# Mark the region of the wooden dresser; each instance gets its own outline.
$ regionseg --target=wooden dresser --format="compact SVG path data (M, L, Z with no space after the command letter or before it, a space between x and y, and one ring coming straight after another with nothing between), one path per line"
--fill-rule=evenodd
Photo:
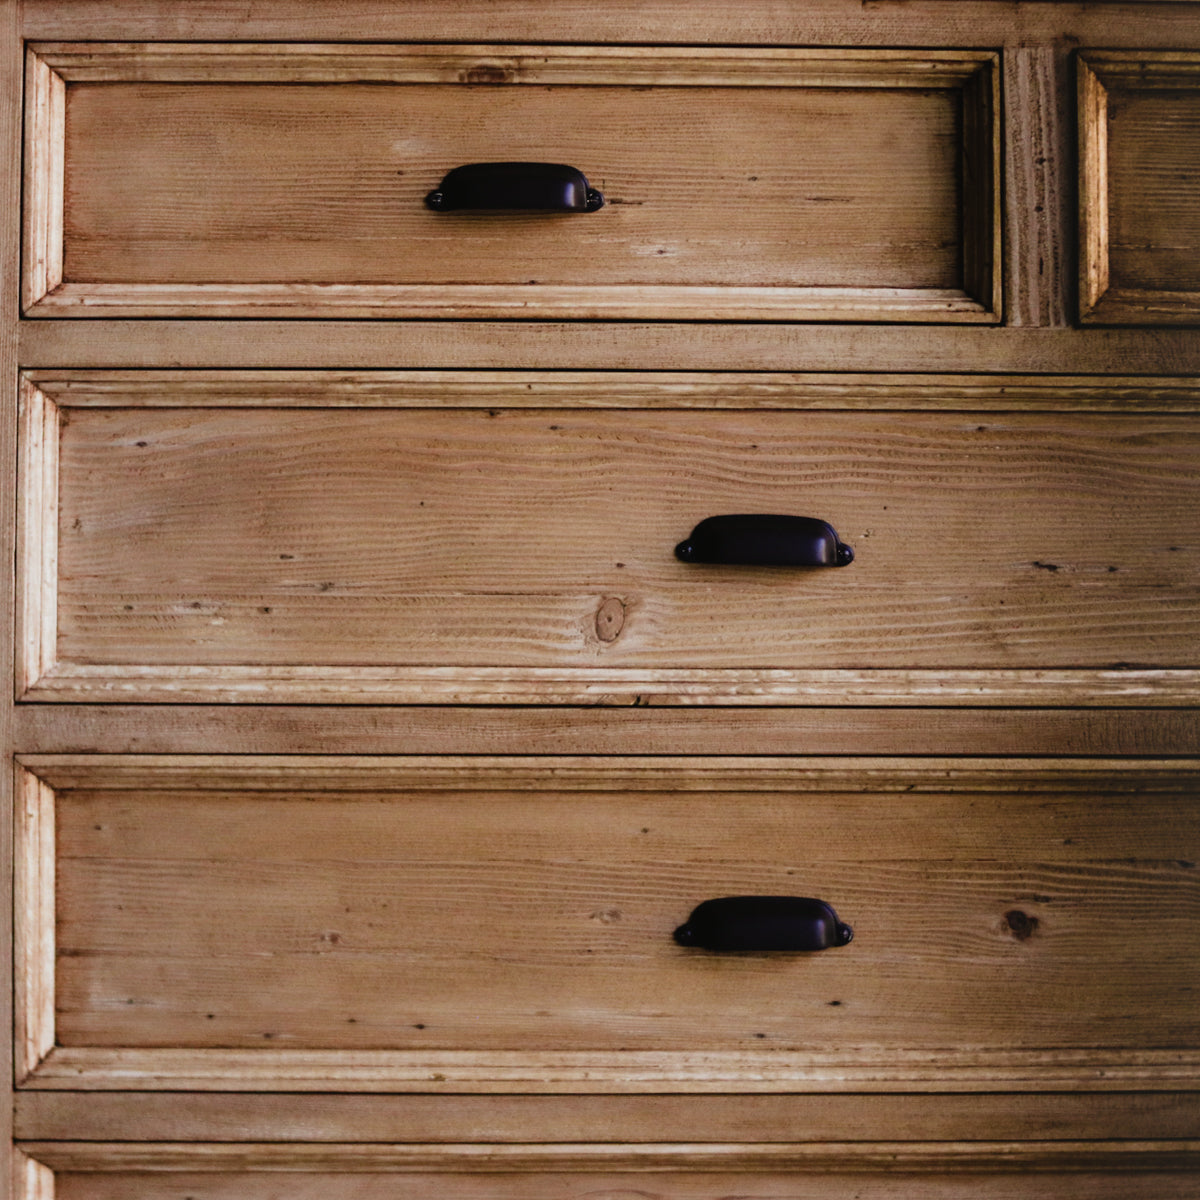
M3 720L13 868L11 1166L13 1200L958 1200L1197 1200L1200 1178L1200 4L973 0L607 0L549 5L481 0L4 0L3 12L3 534L15 571Z

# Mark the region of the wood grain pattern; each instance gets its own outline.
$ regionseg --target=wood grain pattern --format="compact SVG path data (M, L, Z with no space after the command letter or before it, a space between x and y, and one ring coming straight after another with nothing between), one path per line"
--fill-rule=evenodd
M37 45L37 68L67 87L64 127L44 130L36 155L53 179L67 175L62 194L32 178L30 227L60 232L63 273L58 287L30 287L30 315L290 315L603 318L996 321L999 313L998 72L994 54L938 51L731 49L482 46L180 45ZM608 207L589 218L429 213L421 199L450 166L498 158L523 161L569 159L608 194ZM207 161L202 192L195 188L197 147L222 146L218 170ZM382 84L403 88L405 126L397 130L394 98ZM282 112L287 111L288 139L273 136Z
M192 367L392 370L399 364L492 371L500 364L511 369L681 371L800 371L993 373L1000 364L1006 372L1127 376L1134 371L1160 378L1164 372L1192 378L1200 373L1200 343L1188 329L1114 328L1061 329L854 325L594 322L294 321L113 320L101 322L25 321L17 328L22 362L29 367L65 368Z
M1199 1195L1194 1168L1197 1152L1194 1143L1119 1142L1106 1146L1059 1142L1034 1146L994 1141L983 1143L883 1143L782 1146L671 1144L641 1147L578 1145L500 1147L483 1145L282 1147L276 1146L26 1144L23 1149L54 1167L61 1196L103 1200L113 1197L161 1200L188 1192L208 1200L277 1196L285 1179L289 1196L377 1197L447 1195L459 1200L544 1199L627 1194L659 1200L717 1200L735 1186L738 1196L811 1200L818 1198L886 1200L914 1194L948 1198L968 1194L1000 1200L1030 1200L1052 1187L1055 1195L1111 1199L1147 1195L1180 1199Z
M929 755L1117 755L1168 756L1200 743L1200 713L1195 709L1083 709L922 708L918 721L907 708L845 708L593 706L580 708L403 706L387 707L356 705L333 707L260 705L253 708L206 705L22 705L15 715L15 743L51 753L236 754L374 754L382 748L402 748L412 754L504 754L515 750L535 754L740 754L749 749L768 755L924 754Z
M1200 207L1195 198L1200 178L1200 53L1087 52L1078 62L1079 95L1081 262L1081 319L1090 322L1149 324L1200 324Z
M1065 104L1070 57L1055 45L1010 47L1005 53L1005 191L1008 219L1005 223L1006 239L1007 318L1009 325L1065 328L1070 322L1069 284L1074 275L1070 262L1074 252L1074 207L1071 203L1068 166L1072 149L1067 139L1072 117Z
M901 1141L1110 1141L1200 1138L1200 1097L1188 1092L960 1093L950 1098L926 1094L541 1095L509 1096L500 1104L488 1096L452 1095L77 1092L24 1090L16 1098L16 1136L25 1141L252 1142L430 1142L545 1143L750 1142L755 1143Z
M696 408L656 411L680 381L627 379L599 397L619 410L573 408L571 380L487 379L474 408L409 407L422 388L465 402L464 379L378 380L368 406L353 407L355 378L335 384L335 406L318 409L320 380L307 382L283 408L270 398L291 383L259 374L203 408L176 405L221 392L223 378L195 377L166 405L155 400L171 383L160 377L129 388L120 408L112 382L49 381L70 416L57 443L27 448L29 534L21 591L31 628L47 630L36 580L57 561L57 629L51 666L48 631L25 652L42 673L24 694L37 698L409 699L613 699L646 695L737 702L974 701L980 703L1178 703L1194 696L1195 603L1189 545L1200 504L1191 423L1149 413L1006 413L983 420L962 413L803 411L821 387L753 385L743 404L780 404L796 393L800 408L709 409L711 383L687 398ZM707 512L820 511L859 552L852 569L804 574L681 566L669 550ZM1112 402L1176 403L1193 393L1146 384L1117 390ZM561 408L493 408L497 384L558 404ZM596 634L596 613L613 601L625 615L616 639ZM57 529L35 485L59 476ZM932 385L925 400L960 395L951 381ZM795 605L804 605L806 636L795 637ZM969 565L954 550L970 542Z
M354 41L370 28L378 38L399 41L473 41L482 36L498 41L628 42L631 38L675 44L684 32L690 42L714 44L976 46L986 48L1052 40L1068 31L1086 45L1172 48L1195 39L1196 18L1188 3L1103 2L1094 4L1035 3L1014 8L987 0L907 0L904 4L837 0L807 0L802 6L781 6L768 0L743 0L734 19L722 0L610 0L602 6L583 0L564 0L549 11L531 8L520 0L458 0L453 6L427 0L396 5L389 0L308 0L299 8L293 0L257 0L252 9L232 11L220 0L191 0L185 10L161 0L111 0L99 8L89 0L25 0L22 17L26 37L101 40L172 37L183 40L281 39Z
M1180 858L1200 834L1188 824L1196 776L1193 763L782 761L425 760L181 760L98 757L24 759L23 767L55 790L57 857L56 1046L29 1080L36 1086L198 1085L205 1074L246 1085L415 1086L594 1088L759 1088L926 1087L930 1070L940 1087L1046 1086L1078 1073L1078 1086L1180 1086L1193 1069L1195 861ZM797 889L832 898L859 930L853 949L786 966L781 959L696 957L671 945L670 932L699 897L725 893L783 894ZM1124 921L1154 910L1157 937L1151 948Z

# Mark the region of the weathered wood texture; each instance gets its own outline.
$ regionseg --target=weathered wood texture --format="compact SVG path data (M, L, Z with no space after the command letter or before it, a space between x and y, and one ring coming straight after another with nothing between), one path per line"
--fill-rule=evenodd
M1145 324L1200 324L1200 52L1147 53L1127 52L1088 53L1078 60L1081 319L1087 322Z
M24 0L22 17L27 38L231 40L293 38L299 40L359 40L369 28L375 38L402 41L472 41L662 42L675 45L684 36L692 43L771 45L906 45L991 48L1062 38L1065 29L1083 45L1167 48L1196 42L1200 24L1191 4L1126 2L1002 4L992 0L868 0L807 0L801 4L780 5L769 0L743 0L733 12L723 0L612 0L563 0L549 9L519 0L457 0L453 5L426 0L397 5L391 0L260 0L231 9L223 0L192 0L184 7L166 0L109 0L101 6L89 0Z
M446 1196L459 1200L578 1200L602 1194L669 1200L714 1200L731 1195L769 1200L899 1200L917 1193L946 1200L967 1194L993 1200L1030 1200L1051 1193L1073 1200L1130 1200L1150 1194L1169 1200L1200 1196L1195 1143L1121 1142L1106 1146L1059 1142L1036 1146L994 1141L980 1145L956 1143L795 1145L782 1146L667 1144L641 1148L578 1145L490 1146L357 1146L311 1147L184 1145L27 1144L22 1150L54 1169L56 1196L72 1200L170 1200L185 1194L205 1200L268 1200L285 1188L288 1197L364 1198ZM44 1193L29 1190L18 1200L39 1200Z
M21 233L17 216L21 202L22 86L22 56L19 32L20 5L12 3L0 5L0 560L7 564L15 560L15 511L17 436L14 400L18 366L19 284L21 259ZM4 755L0 776L0 895L0 1017L0 1099L0 1193L14 1181L34 1200L48 1200L48 1193L36 1190L49 1179L49 1171L39 1166L26 1167L12 1151L12 1101L14 1070L14 1039L6 1032L15 1028L12 999L13 923L6 915L12 911L13 773L9 764L14 741L12 692L6 685L0 688L0 754ZM8 678L13 665L13 599L10 587L0 588L0 678Z
M47 752L296 754L301 753L374 754L381 750L420 754L456 753L609 754L790 754L1077 755L1177 756L1200 745L1200 712L1194 709L1032 709L922 708L918 717L908 708L658 707L651 705L566 707L500 706L229 706L104 704L100 705L21 705L15 715L15 744Z
M34 698L249 699L610 699L625 694L767 702L941 701L1176 704L1196 697L1196 537L1200 490L1195 416L1152 411L1195 402L1194 388L1126 381L1109 400L1095 380L1061 381L1063 406L1132 407L1139 412L990 412L1009 386L934 381L766 381L592 380L448 377L276 380L262 373L248 380L207 377L47 380L24 391L23 694ZM704 567L675 562L672 547L710 512L784 512L821 516L856 548L856 563L840 572ZM949 408L985 394L984 412L809 410L811 404L899 404L911 393ZM1057 404L1054 385L1015 385L1016 404Z
M159 1087L186 1063L233 1078L256 1057L267 1070L297 1050L351 1082L354 1062L407 1083L472 1078L471 1053L484 1051L475 1084L495 1073L531 1081L587 1067L618 1081L629 1053L630 1079L684 1089L706 1072L839 1089L848 1076L920 1090L930 1071L942 1087L961 1069L984 1091L992 1063L1005 1091L1017 1070L1033 1081L1076 1073L1079 1087L1137 1081L1140 1087L1194 1086L1197 886L1196 769L1192 763L795 760L162 759L102 757L24 760L34 814L20 831L22 862L47 828L57 829L54 878L31 874L21 891L54 890L56 918L50 933L47 902L30 905L23 942L55 945L54 983L34 984L56 996L51 1080L87 1066L156 1074ZM718 894L799 894L827 897L858 930L852 946L816 956L712 956L675 947L670 935L698 900ZM1157 935L1149 942L1136 931L1151 910Z
M286 1142L484 1142L491 1143L574 1142L610 1143L683 1142L753 1143L908 1141L1108 1141L1200 1138L1200 1097L1188 1092L962 1093L950 1097L923 1094L621 1095L508 1096L499 1104L489 1096L453 1095L84 1092L23 1090L16 1098L16 1137L27 1141Z
M47 45L32 49L27 309L32 315L129 315L581 317L995 321L999 302L999 85L996 59L980 52L621 49L564 47ZM590 216L430 212L422 200L452 166L494 160L571 162L606 193L606 207Z
M392 370L399 365L491 371L495 369L733 371L913 372L997 372L1093 375L1097 373L1197 376L1200 372L1200 339L1186 329L1124 328L1049 329L1041 328L729 323L548 322L115 320L109 321L26 321L18 328L21 362L28 367L64 368L195 367Z

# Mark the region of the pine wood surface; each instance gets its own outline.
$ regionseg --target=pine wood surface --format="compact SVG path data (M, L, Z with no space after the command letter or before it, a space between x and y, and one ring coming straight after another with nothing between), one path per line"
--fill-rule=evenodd
M265 754L374 754L382 750L421 754L717 754L840 755L870 752L886 755L1174 755L1200 744L1200 714L1194 709L1052 709L904 708L660 707L647 705L569 707L425 706L223 706L105 704L101 705L21 705L14 716L16 745L38 747L46 753Z
M30 368L173 368L396 369L398 365L452 369L745 371L900 372L1003 373L1150 375L1200 375L1200 339L1186 329L1076 329L778 324L591 322L307 321L135 320L87 321L23 321L17 331L21 363Z
M406 671L453 671L443 682L469 691L475 668L500 669L511 695L539 693L511 669L579 668L619 688L622 669L708 673L720 695L719 669L762 672L786 688L788 670L1060 670L1125 671L1192 667L1190 536L1195 453L1187 422L1154 415L963 414L751 411L579 412L570 409L298 408L322 399L309 380L286 409L250 407L281 384L261 376L222 396L220 379L190 380L218 399L205 409L155 405L164 380L140 381L121 409L109 383L67 413L32 382L25 390L23 605L24 687L44 696L94 678L97 686L168 687L223 689L244 679L270 693L272 671L284 690L385 688ZM798 572L682 566L671 558L672 546L709 512L803 511L829 519L858 553L846 571ZM402 381L396 400L408 406L426 380ZM639 405L636 383L606 402ZM649 381L651 403L663 403L672 385ZM1145 387L1142 403L1188 394ZM338 383L340 404L356 400L349 380ZM470 398L462 379L448 381L460 404ZM572 403L550 380L546 398ZM684 691L703 697L705 676ZM385 379L373 404L389 404ZM687 400L703 405L711 384ZM222 505L211 504L217 471ZM969 565L954 549L971 543Z
M1078 63L1081 232L1081 319L1088 321L1149 324L1200 324L1200 207L1195 200L1196 185L1200 180L1200 53L1087 53Z
M191 0L183 11L169 0L109 0L101 7L88 0L23 0L22 27L25 37L52 39L161 39L165 27L172 38L186 40L233 40L282 38L359 40L368 27L380 38L408 41L544 40L623 43L688 41L701 44L959 46L988 48L1061 38L1065 29L1083 45L1172 48L1200 35L1200 19L1188 2L1031 3L1013 7L986 0L907 0L903 3L853 0L807 0L803 6L774 4L767 0L745 0L734 13L720 0L612 0L600 6L587 0L565 0L549 11L515 0L456 0L453 6L428 0L397 6L389 0L262 0L232 12L222 0Z
M613 766L600 760L186 760L28 759L22 776L29 814L20 832L22 946L55 946L53 977L26 975L25 1007L54 995L54 1035L44 1014L25 1018L37 1043L78 1066L106 1047L144 1047L141 1070L186 1061L148 1048L173 1046L233 1077L240 1047L343 1052L369 1066L404 1065L439 1080L443 1061L471 1074L470 1051L504 1051L486 1067L522 1071L522 1056L622 1072L621 1052L688 1047L690 1063L744 1072L796 1069L835 1080L891 1058L912 1064L911 1088L930 1056L943 1083L966 1045L979 1047L961 1066L1049 1064L1128 1067L1163 1086L1187 1065L1193 1021L1195 872L1186 818L1196 776L1190 763L815 762L643 760ZM698 899L720 894L796 894L827 897L859 931L850 948L817 956L713 956L679 951L669 935ZM30 847L55 828L55 861L37 860ZM1154 910L1156 937L1149 947L1137 933L1145 911ZM654 1071L653 1053L633 1068Z
M911 55L900 51L702 51L563 47L389 47L168 45L48 46L30 50L29 201L29 312L75 315L206 315L513 316L993 320L998 299L998 87L993 62L980 53ZM609 196L604 210L585 218L429 212L422 199L452 165L497 160L571 162ZM204 189L196 189L197 151L203 158Z
M666 416L693 404L708 415L738 417L730 386L754 393L753 408L821 419L825 414L934 413L960 408L983 423L997 415L1088 424L1091 416L1185 422L1195 411L1200 345L1193 328L1161 328L1162 321L1194 320L1194 293L1154 294L1152 271L1138 276L1140 262L1174 274L1195 292L1190 250L1171 238L1192 223L1188 189L1166 194L1170 173L1193 177L1190 81L1168 105L1162 92L1127 88L1114 110L1113 136L1102 165L1118 183L1112 220L1113 273L1136 279L1141 292L1120 311L1121 293L1110 288L1097 320L1135 320L1138 308L1159 326L1067 328L1081 310L1075 276L1081 267L1079 229L1099 206L1095 187L1075 187L1076 49L1089 61L1157 50L1194 56L1200 41L1200 8L1190 3L1001 4L991 0L910 0L902 3L816 0L790 5L747 0L734 11L724 0L570 0L543 7L516 0L411 0L260 0L232 7L222 0L105 0L24 0L4 6L4 143L8 172L0 171L0 188L7 196L0 251L7 286L0 300L0 362L12 387L17 367L47 372L32 379L72 416L76 405L122 408L122 388L158 387L157 405L210 407L232 378L181 381L180 367L254 372L242 397L272 394L276 414L312 405L312 370L322 369L330 413L351 412L359 403L400 417L422 407L422 390L452 419L472 411L471 388L480 385L493 405L530 415L540 407L600 410L602 420L624 410L631 385L649 416ZM943 842L967 850L963 840L974 827L1013 851L1008 860L969 858L966 874L952 874L952 858L936 863L927 882L957 905L977 887L992 920L1005 889L1058 900L1021 902L1040 922L1023 941L994 928L971 944L970 970L1008 948L1012 962L1039 965L1063 953L1069 971L1085 972L1080 932L1099 919L1092 882L1131 930L1138 898L1163 895L1177 943L1166 951L1166 971L1191 969L1176 953L1195 929L1195 892L1176 830L1191 823L1191 797L1183 795L1171 813L1170 761L1146 774L1146 764L1093 764L1091 778L1079 762L1029 763L1029 756L1150 755L1166 760L1196 752L1198 714L1194 671L1033 671L887 672L793 673L786 686L723 673L724 708L657 707L712 695L715 680L700 667L690 678L667 680L650 669L618 683L602 668L564 682L526 667L523 681L502 670L464 690L451 668L426 667L403 681L347 675L312 691L312 681L285 668L240 675L223 667L220 685L204 669L142 668L115 678L110 668L84 665L41 694L64 703L15 706L0 697L6 751L33 752L22 785L21 839L39 850L18 860L19 1074L34 1070L15 1100L24 1146L12 1167L16 1200L95 1200L118 1195L129 1200L258 1200L269 1196L446 1197L456 1200L638 1194L668 1200L714 1200L721 1195L834 1197L990 1196L1014 1200L1035 1196L1127 1198L1196 1196L1197 1051L1181 1003L1175 1011L1181 1034L1179 1050L1138 1047L1125 1022L1103 1024L1088 1047L1021 1049L1023 996L1013 996L1008 1027L991 1011L982 1024L996 1033L992 1044L888 1052L842 1044L816 1051L699 1053L635 1050L616 1063L609 1052L392 1050L196 1049L54 1046L54 865L48 816L58 789L63 810L77 797L106 814L141 793L162 815L203 778L214 780L213 755L296 755L283 774L305 771L321 785L303 801L328 809L335 802L361 814L377 798L418 797L446 826L455 803L480 804L488 789L464 790L464 756L551 753L562 773L553 789L529 789L537 771L516 772L505 804L533 810L572 797L563 839L578 848L587 840L586 813L592 801L611 823L619 806L611 791L582 789L579 754L688 756L692 790L672 790L682 771L668 760L642 775L676 804L725 805L742 820L769 800L785 775L764 770L762 754L819 755L827 788L838 767L825 759L845 754L1024 757L1024 766L994 760L956 768L952 791L968 815L961 821L944 786L910 793L858 791L856 824L863 828L872 802L888 814L858 840L893 834L910 859L898 859L901 875ZM869 50L906 47L1001 54L1004 120L1003 173L991 158L992 190L1003 175L1003 220L992 222L990 243L943 198L923 218L928 237L939 222L962 240L966 286L998 312L1001 281L1005 325L867 324L869 318L990 319L947 289L870 296L868 309L853 289L807 296L806 320L839 319L839 324L777 322L779 291L740 295L742 324L709 323L713 306L705 293L676 294L678 321L556 320L454 321L432 295L425 319L381 320L375 297L357 311L338 296L344 320L227 320L212 316L233 301L248 313L247 294L168 284L147 293L151 311L187 300L207 320L124 319L113 316L129 298L119 283L57 293L69 305L88 298L100 304L80 308L94 320L43 319L18 321L19 42L219 43L360 41L369 29L372 42L624 44L643 56L649 43L711 45L726 61L794 56L792 46ZM63 285L55 247L63 242L65 141L67 88L48 67L30 72L28 145L53 152L26 158L25 189L40 202L28 209L24 302ZM45 580L41 590L27 590L21 637L25 681L54 673L58 620L54 607L57 538L43 539L58 492L46 455L29 439L22 474L35 484L43 509L20 532L27 581ZM212 814L250 791L262 851L270 806L289 807L286 790L263 788L263 767L251 763L224 777L207 810L207 834L229 873L253 860L239 858ZM1154 949L1130 937L1112 964L1092 962L1093 977L1063 1004L1069 1012L1078 994L1105 1004L1146 989L1143 1023L1159 998L1148 994L1154 967L1141 979L1124 978L1119 964ZM1082 820L1110 857L1086 861L1083 841L1036 860L1032 853L1046 813ZM137 872L177 845L180 831L161 822L140 832L143 857L131 860ZM382 793L377 754L396 751L447 757L434 773L392 766ZM129 890L121 861L105 846L100 860L68 859L109 876L104 887ZM1038 766L1053 772L1076 771L1078 802L1034 784ZM824 795L831 814L849 793L805 790L793 763L790 795L811 806ZM896 819L924 805L941 814L930 846L920 846L920 825ZM828 878L862 878L864 858L817 863ZM750 756L737 770L697 771L696 755ZM520 400L511 394L512 372L556 372L561 378L539 378ZM0 461L14 464L12 402L0 427ZM540 894L527 860L516 883L502 893L509 898ZM578 293L566 284L555 293L543 288L544 303L579 307ZM946 113L947 90L939 87L919 106L926 116ZM106 784L97 787L96 764L64 761L72 752L106 758ZM653 387L608 372L676 372ZM501 834L476 855L475 879L486 875ZM605 941L629 926L625 915L616 922L591 921ZM530 707L548 697L617 707ZM72 919L85 926L91 899L76 892ZM635 867L623 860L598 878L602 887ZM240 912L231 924L244 946L254 931ZM999 238L1003 239L1003 271L991 270L991 292L979 281L996 261ZM631 296L608 295L587 312L604 313L606 304L631 305ZM681 267L680 258L657 254L646 270ZM851 245L839 251L842 266L867 262ZM616 206L606 212L632 221L642 214L635 205ZM266 925L298 945L296 930L282 930L272 909ZM952 254L943 248L922 258L945 268ZM283 699L335 701L336 707L279 704ZM224 708L210 702L247 699L276 702ZM503 287L469 301L503 304ZM92 217L97 229L121 215L115 209ZM821 1015L857 1016L856 1008L846 1003ZM281 211L297 205L303 185L282 199ZM267 298L295 313L294 294ZM81 83L93 105L105 84ZM311 756L336 755L323 776ZM1133 823L1142 810L1157 817L1158 827ZM203 200L200 185L184 196L186 208ZM343 942L311 959L348 953ZM194 945L206 926L187 920ZM1186 121L1173 125L1163 114L1185 110ZM1135 115L1140 123L1132 139L1121 134ZM135 751L142 765L110 760ZM146 384L142 372L158 368L164 377ZM446 371L469 372L475 379L447 379ZM869 987L887 992L887 971ZM302 195L299 202L319 206L323 196ZM177 761L187 754L208 756L204 763ZM196 858L183 860L193 873L204 868ZM16 489L0 488L0 509ZM95 838L103 833L81 826L74 832ZM846 152L849 171L865 162ZM457 87L458 92L491 88L481 83ZM571 875L573 895L588 881ZM858 176L867 190L876 183L869 173ZM1078 707L1015 707L1050 702ZM904 906L887 896L893 918ZM1014 803L1012 825L1003 819L1007 804ZM204 160L219 165L219 145ZM764 702L818 707L759 707ZM138 703L151 695L171 705ZM895 776L897 763L875 763ZM171 87L147 82L120 88ZM757 776L768 790L748 789ZM396 699L424 703L395 708Z
M1179 1198L1196 1196L1195 1145L1125 1142L1107 1148L1059 1142L1036 1148L993 1141L983 1146L885 1144L783 1147L664 1145L639 1149L572 1145L509 1148L487 1146L437 1147L337 1147L323 1148L196 1146L28 1144L21 1149L21 1165L51 1163L57 1194L94 1200L120 1196L161 1200L189 1192L205 1199L277 1196L282 1183L290 1196L425 1196L434 1192L463 1200L506 1200L518 1197L554 1198L605 1195L649 1197L653 1200L716 1200L736 1187L738 1196L806 1200L822 1197L867 1197L873 1200L917 1194L945 1197L969 1195L1018 1200L1044 1195L1047 1188L1067 1197L1142 1197L1150 1187L1156 1196ZM19 1200L46 1194L30 1188ZM680 1159L693 1163L691 1171L678 1170Z
M668 1141L747 1143L910 1141L1106 1141L1196 1139L1200 1134L1200 1102L1187 1092L960 1093L950 1097L918 1094L602 1095L507 1096L501 1105L489 1096L457 1095L83 1092L24 1090L16 1096L16 1136L24 1141L257 1142L322 1143L485 1142L490 1144L544 1142L640 1143Z

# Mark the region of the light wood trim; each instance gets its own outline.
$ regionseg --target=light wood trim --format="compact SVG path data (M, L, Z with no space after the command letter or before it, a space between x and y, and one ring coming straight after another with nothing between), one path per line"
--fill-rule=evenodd
M344 82L561 85L761 87L765 86L919 88L964 86L978 71L996 65L998 55L988 50L927 50L836 48L698 48L685 46L566 46L487 44L390 46L378 44L110 42L106 44L36 43L31 52L67 82L194 82L333 83Z
M217 44L116 42L105 44L37 43L29 48L30 110L45 116L29 126L29 210L26 218L30 265L23 302L27 316L153 317L182 311L201 316L392 318L524 318L533 307L538 315L576 319L657 319L667 310L675 320L874 321L992 323L1000 321L1001 287L999 56L993 51L959 50L824 49L466 45ZM78 82L468 83L481 81L511 85L555 85L852 88L956 88L962 91L964 289L838 287L542 286L515 290L509 285L224 284L62 283L65 85Z
M89 754L21 754L19 768L50 788L286 791L300 788L341 792L359 790L596 790L747 791L966 792L1103 790L1108 793L1158 791L1194 794L1200 779L1200 760L1193 758L1136 759L1119 757L1075 759L936 757L730 757L473 755L326 756ZM38 808L33 821L53 828L52 808Z
M26 311L28 316L156 317L185 311L198 317L329 317L380 319L436 317L442 319L524 318L532 307L540 317L593 320L620 319L653 319L667 309L672 320L790 320L816 322L840 320L924 322L995 323L999 316L959 290L914 288L766 287L611 285L568 286L540 285L518 290L508 285L251 284L63 283Z
M1108 98L1110 86L1136 87L1140 90L1200 90L1200 51L1088 50L1077 57L1077 81L1079 152L1080 260L1080 321L1142 325L1197 324L1200 295L1197 291L1118 287L1110 286L1109 243Z
M36 370L22 373L31 404L66 407L322 407L553 408L801 410L1137 411L1148 412L1200 412L1200 377L1155 375L921 374L847 372L646 371L420 370L337 371L255 370Z
M1107 90L1087 61L1079 58L1077 66L1079 152L1078 156L1080 219L1080 315L1082 320L1088 320L1109 288L1107 139Z
M32 1157L19 1147L14 1147L12 1151L12 1187L14 1200L54 1200L55 1192L54 1170L36 1157Z
M57 606L58 580L57 560L59 491L58 466L61 422L59 407L25 377L19 384L18 532L17 536L16 691L18 697L53 667L57 644Z
M223 1171L484 1172L703 1171L909 1172L913 1173L1144 1170L1194 1170L1200 1163L1200 1141L1038 1142L986 1141L982 1142L854 1142L770 1144L740 1143L660 1143L637 1145L570 1143L511 1146L479 1143L386 1145L330 1144L326 1145L42 1142L22 1142L21 1151L55 1171Z
M1200 1087L1200 1051L1042 1051L1001 1054L954 1048L933 1051L887 1052L849 1048L835 1053L748 1052L679 1055L667 1052L586 1053L472 1052L97 1049L56 1047L23 1084L26 1088L80 1090L253 1091L535 1094L576 1093L755 1093L924 1092L1193 1091Z
M1174 707L1195 705L1200 697L1200 669L1059 669L1053 670L963 669L793 670L693 669L667 670L470 667L350 667L166 666L65 664L52 666L22 693L21 700L80 703L101 699L169 703L235 703L376 704L399 703L486 704L552 703L563 704L652 705L690 704L818 706L883 704L911 707L962 704L977 706L1029 706Z
M29 49L26 53L26 124L24 277L22 287L22 307L28 308L44 298L61 284L63 275L64 155L66 99L64 78Z
M18 764L15 769L14 804L15 815L14 850L15 1074L20 1083L33 1073L55 1044L55 847L54 794L50 785Z

